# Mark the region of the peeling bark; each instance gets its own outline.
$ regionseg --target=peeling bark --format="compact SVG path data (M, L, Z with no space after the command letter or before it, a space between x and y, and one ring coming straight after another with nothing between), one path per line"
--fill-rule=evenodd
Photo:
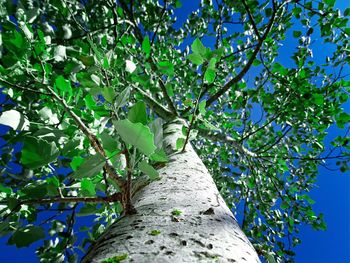
M176 139L181 135L182 124L174 122L166 126L164 133L164 145L170 157L169 163L159 171L161 179L150 183L137 192L132 199L133 204L137 211L137 214L125 216L110 226L91 248L81 262L103 262L103 260L127 254L127 258L123 262L208 262L260 262L257 254L249 241L238 225L232 213L227 206L219 193L215 184L207 169L190 144L186 145L186 151L182 153L175 152Z

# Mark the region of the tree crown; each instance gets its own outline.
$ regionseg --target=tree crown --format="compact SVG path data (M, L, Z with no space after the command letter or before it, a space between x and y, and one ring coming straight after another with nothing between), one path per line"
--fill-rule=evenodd
M260 255L270 262L293 260L293 247L300 243L297 230L301 224L308 224L318 231L326 228L322 214L316 215L312 208L313 201L308 195L316 180L319 166L329 167L332 162L343 172L348 171L349 151L348 125L350 116L341 106L348 100L350 83L344 70L349 68L350 57L348 17L350 13L349 7L342 13L334 8L335 0L313 1L282 0L200 1L198 10L189 14L186 21L177 21L176 16L181 5L180 0L144 1L1 1L0 82L3 87L0 122L8 127L2 135L5 141L1 146L0 209L0 235L12 234L8 242L21 248L46 237L45 245L37 251L43 261L54 258L61 262L66 256L73 263L76 259L76 242L82 248L96 239L121 213L134 213L130 200L132 193L131 181L140 179L143 172L152 180L158 179L157 168L162 167L168 160L162 145L163 132L162 125L177 118L184 120L183 135L176 140L179 153L191 141L208 167L228 205L235 211L242 205L244 214L241 226ZM82 227L74 232L75 216L95 215L93 228ZM333 125L345 130L345 135L334 138L329 146L324 143L328 128ZM330 45L334 51L320 62L312 54L323 45ZM42 223L38 219L43 212L48 217ZM78 231L88 234L81 242Z

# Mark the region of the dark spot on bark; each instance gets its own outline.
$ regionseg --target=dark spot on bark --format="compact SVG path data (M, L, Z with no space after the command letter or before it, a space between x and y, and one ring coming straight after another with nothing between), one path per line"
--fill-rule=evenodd
M181 243L181 245L186 246L187 245L187 241L186 240L182 240Z
M199 245L203 247L205 247L205 245L202 241L194 239L195 238L191 238L190 240Z
M171 237L175 237L179 236L177 233L173 232L168 235Z
M165 254L168 255L173 255L176 254L172 251L166 251Z
M166 249L166 246L160 246L160 250L162 250Z
M124 239L130 239L134 237L130 235L129 235Z
M137 220L135 221L137 222L143 222L143 220L141 219Z
M150 244L153 244L155 242L152 240L148 240L144 243L148 245Z
M180 219L178 217L172 216L171 219L172 222L180 222Z
M247 243L247 241L241 237L239 236L237 237L245 243Z
M241 257L242 260L246 261L248 260L244 257Z
M221 219L216 219L218 218L214 219L219 222L223 222L222 221Z
M210 208L204 211L201 211L200 214L207 215L211 215L215 214L214 210L211 206Z
M238 262L234 259L228 259L228 261L233 263Z
M209 249L213 249L213 245L212 244L208 244L207 247Z

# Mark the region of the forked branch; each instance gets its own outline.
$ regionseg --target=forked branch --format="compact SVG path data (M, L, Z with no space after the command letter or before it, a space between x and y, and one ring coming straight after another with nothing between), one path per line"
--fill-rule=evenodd
M207 100L206 107L208 107L220 97L227 91L235 84L239 82L245 75L249 70L252 65L264 42L270 32L276 16L277 8L275 3L273 0L273 12L264 34L259 40L257 46L256 46L252 55L245 66L243 68L239 73L238 75L237 75L229 81L212 96Z

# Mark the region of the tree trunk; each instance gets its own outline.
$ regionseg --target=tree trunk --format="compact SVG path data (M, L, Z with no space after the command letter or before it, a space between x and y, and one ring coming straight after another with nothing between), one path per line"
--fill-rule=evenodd
M186 152L180 153L175 151L176 140L180 137L182 124L178 122L173 122L164 128L164 145L170 157L169 163L159 171L161 179L150 183L136 193L132 200L138 214L125 216L110 226L91 248L81 262L102 262L106 259L127 255L127 259L121 262L157 262L161 263L170 262L260 262L257 254L249 241L238 225L233 215L225 203L207 169L190 144L186 145Z

